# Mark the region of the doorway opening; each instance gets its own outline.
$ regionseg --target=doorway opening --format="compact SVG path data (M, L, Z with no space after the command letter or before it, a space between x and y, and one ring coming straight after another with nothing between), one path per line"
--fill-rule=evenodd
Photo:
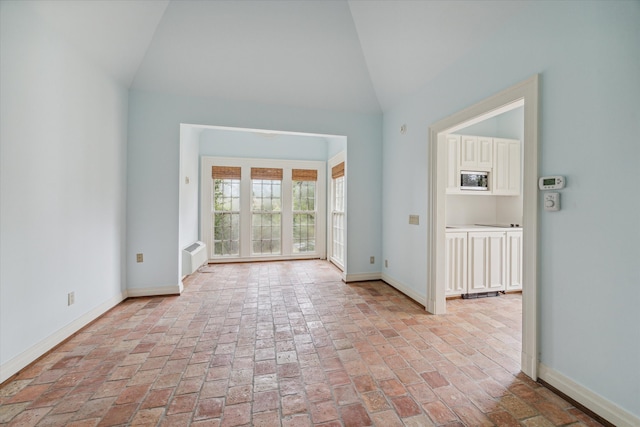
M264 260L310 258L328 258L327 247L332 247L334 235L330 227L330 211L326 207L328 199L325 189L330 183L331 171L328 167L330 160L339 155L346 159L347 136L204 125L180 124L179 218L178 252L197 241L206 242L209 262L259 261ZM347 243L345 231L341 238L345 247ZM182 276L181 256L179 256L179 268Z
M429 221L428 236L429 254L428 259L429 273L427 287L427 311L436 314L446 314L445 269L446 197L447 177L447 146L446 135L511 110L521 103L524 109L523 161L522 170L523 183L522 188L523 199L522 220L523 231L522 240L522 337L521 368L524 373L533 379L537 379L537 206L538 150L538 74L530 78L480 102L433 124L429 129L430 164Z

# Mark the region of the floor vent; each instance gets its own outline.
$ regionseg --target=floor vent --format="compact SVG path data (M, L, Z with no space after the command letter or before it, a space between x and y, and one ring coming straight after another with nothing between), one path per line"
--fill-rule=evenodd
M205 243L198 241L185 248L182 252L182 275L184 276L195 273L194 272L207 261L207 252Z
M500 295L500 293L496 291L494 292L490 292L472 293L462 294L462 298L465 299L473 299L489 297L496 297Z

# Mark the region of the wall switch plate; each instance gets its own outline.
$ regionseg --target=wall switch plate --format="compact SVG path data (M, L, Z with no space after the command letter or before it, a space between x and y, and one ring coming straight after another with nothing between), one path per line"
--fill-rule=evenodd
M75 301L75 297L74 292L70 292L69 294L68 292L68 306L73 305Z
M419 225L419 215L409 215L409 224L414 225Z
M136 262L141 263L143 262L143 255L142 253L138 253L137 255L136 253Z
M370 258L370 264L374 264L375 262L375 258L376 257L372 256Z
M386 268L388 268L388 260L386 260L384 261L385 267Z
M554 192L544 193L544 211L560 211L560 193Z

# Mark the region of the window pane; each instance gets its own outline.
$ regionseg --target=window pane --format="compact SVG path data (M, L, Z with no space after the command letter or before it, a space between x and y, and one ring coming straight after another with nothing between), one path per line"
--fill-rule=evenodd
M213 192L212 220L213 226L212 234L213 240L213 257L222 256L239 255L239 217L240 195L239 193L240 179L214 179Z
M281 207L281 180L270 180L254 179L252 182L253 197L252 230L252 254L280 254L280 237L281 217L280 213Z

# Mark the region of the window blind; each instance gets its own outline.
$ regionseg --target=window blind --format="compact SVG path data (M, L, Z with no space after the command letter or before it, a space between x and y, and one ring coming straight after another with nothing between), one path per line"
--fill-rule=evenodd
M292 181L317 181L317 170L313 169L292 169Z
M345 175L345 164L346 163L342 162L333 167L332 170L332 179L335 179L341 177Z
M212 166L212 179L241 179L241 167L225 166Z
M251 179L276 180L283 180L283 170L280 168L251 168Z

